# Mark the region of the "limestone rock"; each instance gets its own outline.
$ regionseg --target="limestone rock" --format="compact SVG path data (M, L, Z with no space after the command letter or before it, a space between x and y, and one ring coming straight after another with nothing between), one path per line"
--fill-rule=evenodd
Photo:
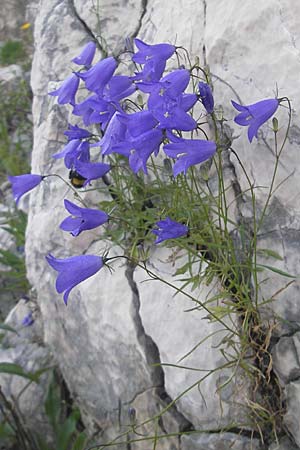
M48 173L52 171L65 175L62 164L50 158L62 145L62 132L66 127L68 107L60 108L47 95L50 82L64 80L71 67L69 61L80 52L81 46L100 31L112 52L118 51L126 34L139 37L150 43L171 42L186 47L193 56L199 55L201 64L210 64L216 104L223 104L227 123L239 140L234 142L234 146L257 188L255 192L258 203L258 211L262 212L274 160L274 150L264 144L264 139L273 139L269 124L265 124L251 145L247 142L246 130L233 123L234 112L229 100L242 100L246 105L273 96L277 82L281 96L290 95L296 114L299 108L298 84L299 64L299 29L300 5L290 0L273 0L245 2L238 0L189 0L184 3L174 0L171 7L158 0L120 2L115 5L102 1L99 19L93 15L94 1L43 0L41 4L35 27L36 48L31 79L34 93L34 146L32 158L33 173ZM44 257L50 250L57 258L80 254L86 250L100 254L106 244L92 244L99 237L97 233L89 232L75 240L57 229L63 215L62 199L66 196L72 201L74 195L61 183L49 178L32 194L26 245L28 275L37 292L45 329L45 340L55 354L70 390L85 413L87 420L103 428L107 438L115 435L119 416L123 427L127 422L127 410L142 392L144 403L141 421L166 405L160 394L174 398L187 386L197 381L197 374L169 367L154 370L150 363L161 361L176 364L177 360L216 328L205 320L204 313L186 314L178 296L173 299L169 290L157 287L155 282L135 286L134 281L140 281L140 275L125 271L125 264L116 264L113 275L104 270L74 289L67 309L54 289L54 275L46 264ZM268 264L295 274L299 269L299 151L300 135L296 120L280 164L277 185L289 177L275 192L265 226L260 229L258 237L260 246L278 251L283 259ZM225 408L225 416L221 418L215 395L217 377L202 383L201 393L208 403L206 407L197 388L178 400L178 409L170 413L178 428L196 425L210 426L226 422L231 414L229 404ZM260 300L272 300L266 313L267 320L280 316L285 327L291 330L289 322L300 323L298 303L299 282L294 283L285 288L286 279L268 271L263 274L265 280L260 287ZM221 363L220 354L207 343L192 354L189 361L201 369L216 368ZM231 156L231 176L240 186L243 193L243 205L239 214L249 218L253 215L247 182L237 161ZM290 383L288 390L293 389L287 419L288 427L299 444L297 425L298 410L291 401L299 402L300 395L295 383ZM207 437L207 444L213 449L222 444L218 437ZM281 107L278 113L280 125L286 123L286 111ZM249 443L240 438L238 449L248 449ZM223 392L223 403L231 396L230 392ZM283 127L278 138L284 139ZM231 444L238 437L228 437ZM199 295L206 296L205 286ZM170 267L163 275L170 276ZM201 436L197 440L201 450Z
M257 439L252 439L232 433L219 433L205 434L205 433L198 435L188 435L182 437L182 450L226 450L230 449L239 450L260 450L260 444Z
M26 300L21 300L10 313L6 320L6 324L13 328L17 333L6 331L0 350L0 362L12 363L20 365L25 372L35 372L41 369L55 365L49 351L43 344L42 327L42 322L37 310L35 313L35 321L33 325L29 327L24 327L21 322L31 309L30 309ZM18 409L22 415L26 420L26 424L34 433L38 430L49 436L50 432L50 428L47 422L44 408L44 404L49 381L49 372L46 371L40 378L39 383L28 383L28 379L15 375L11 375L0 373L0 384L3 392L9 401L17 402Z
M300 446L300 435L299 424L300 402L300 381L298 380L288 384L286 391L287 393L287 412L284 418L284 422L289 431L293 437L299 448Z
M300 346L300 334L299 332L290 337L282 337L276 345L273 350L273 361L276 372L284 385L300 377L300 364L299 360Z
M298 447L293 443L291 441L288 437L283 437L285 438L280 439L278 443L279 444L275 443L270 446L269 450L298 450Z

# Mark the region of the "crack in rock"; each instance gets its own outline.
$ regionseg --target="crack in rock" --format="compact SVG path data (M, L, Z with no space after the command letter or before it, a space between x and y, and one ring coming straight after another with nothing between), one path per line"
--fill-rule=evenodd
M132 38L133 39L138 36L139 33L142 27L142 22L145 15L147 11L148 1L149 0L142 0L141 3L141 7L142 9L140 17L138 21L137 27L136 28L132 34L131 36Z
M150 375L155 392L160 399L165 405L169 405L173 401L166 391L164 383L165 383L165 378L163 368L159 365L160 361L159 349L156 344L149 335L146 334L140 314L140 300L138 288L134 278L135 266L128 263L125 275L132 291L133 319L137 334L137 338L139 343L143 349L148 365L149 365ZM169 410L169 411L178 424L180 432L184 431L193 430L194 428L193 424L186 419L183 414L178 411L176 405L172 405Z
M207 66L206 50L205 39L205 35L207 19L207 4L206 0L202 0L203 4L203 36L204 42L202 48L202 54L204 65Z
M87 24L82 18L78 12L75 6L74 0L68 0L68 3L71 10L73 14L83 27L88 35L89 35L96 44L104 56L106 56L107 52L103 46L101 44L97 38L97 37L90 28Z

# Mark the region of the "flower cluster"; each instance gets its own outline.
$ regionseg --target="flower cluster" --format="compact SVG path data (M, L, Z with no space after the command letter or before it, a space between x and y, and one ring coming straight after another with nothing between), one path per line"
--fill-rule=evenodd
M190 168L212 158L218 149L214 141L199 138L200 126L193 116L193 110L198 102L202 110L201 116L209 114L214 119L214 99L207 77L204 81L198 76L197 87L192 92L191 71L182 66L167 73L165 71L167 62L177 51L176 47L167 43L149 45L139 39L134 39L137 50L131 58L136 70L132 76L117 74L118 62L114 57L108 57L99 61L93 65L96 49L95 42L89 42L78 56L72 59L73 63L79 66L57 89L49 93L62 105L69 104L72 108L72 113L87 129L77 124L70 124L64 134L68 141L63 149L52 155L54 159L62 159L72 178L77 180L75 187L87 186L94 180L101 179L113 170L117 170L112 162L114 156L127 160L130 170L135 174L148 175L149 161L159 156L170 161L173 179L187 175ZM64 300L66 304L71 289L100 270L107 260L99 256L89 255L76 256L61 260L49 254L46 258L50 266L58 272L56 287L59 293L64 292ZM60 228L75 237L85 230L91 230L108 222L111 218L106 212L79 206L66 199L64 205L70 215L62 221ZM249 126L248 136L251 143L260 126L274 114L279 104L278 99L268 99L247 107L231 102L239 112L234 121L240 125ZM176 221L168 216L157 222L152 231L157 237L155 243L187 236L189 232L189 227L182 222L182 216ZM26 193L38 185L46 176L26 174L10 178L16 203ZM84 99L79 98L78 88L83 84L88 95ZM138 96L143 99L142 103L137 103Z

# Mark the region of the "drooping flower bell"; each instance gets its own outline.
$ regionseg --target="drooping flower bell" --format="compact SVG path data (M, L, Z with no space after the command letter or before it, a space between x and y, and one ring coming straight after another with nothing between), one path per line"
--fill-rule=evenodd
M157 237L155 244L158 244L164 241L169 239L173 239L187 235L189 230L187 226L180 223L172 220L170 217L166 217L166 219L157 222L156 224L158 228L159 229L154 229L153 228L152 233L156 235Z
M103 267L103 258L95 255L84 255L76 256L64 259L58 259L50 254L46 258L49 265L58 272L56 283L56 289L58 293L64 292L63 300L67 306L68 299L70 292L75 286L94 275L96 273Z
M214 100L210 86L207 83L203 82L199 82L198 87L199 87L200 99L204 107L209 114L213 113L214 107Z
M250 105L244 106L232 101L232 105L240 112L234 119L236 123L242 126L248 126L248 138L251 143L254 136L257 137L258 130L276 111L279 105L279 100L275 98L276 99L266 99Z
M12 185L13 195L17 205L22 196L40 184L40 183L44 178L44 176L33 174L22 174L24 175L14 176L8 176L8 179Z
M101 60L87 71L85 72L78 72L77 74L85 83L86 88L91 91L101 94L103 90L105 85L109 82L117 66L116 60L112 56Z
M49 95L58 97L58 100L57 100L59 104L65 104L70 103L73 107L75 104L75 98L78 88L80 80L76 74L73 74L67 78L58 89L49 93Z
M136 72L134 77L131 79L140 80L147 82L158 82L163 73L166 65L166 61L173 55L176 49L172 44L163 43L152 45L147 44L139 39L135 38L134 42L138 50L132 57L132 60L136 63L144 65L142 72Z
M72 61L73 62L78 65L82 65L88 67L91 65L95 54L96 49L96 45L95 42L91 41L92 42L87 43L78 57L73 58Z
M76 139L82 139L87 138L91 136L91 134L88 130L78 127L78 125L72 126L74 125L68 124L68 130L65 131L64 134L68 139L70 141Z
M65 208L72 215L63 220L64 221L60 224L60 228L65 231L69 231L73 236L78 236L82 231L86 230L90 230L95 228L103 224L108 221L109 217L105 212L96 209L82 208L73 203L66 199L64 201Z
M102 163L97 163L81 162L78 158L74 163L74 167L75 169L78 173L79 174L86 179L86 180L82 186L86 186L91 180L98 179L104 176L111 168L112 167L108 164Z
M216 150L216 146L215 142L206 140L192 139L185 139L172 135L168 132L168 136L171 141L169 144L164 145L164 151L169 157L177 159L173 167L173 173L175 177L182 172L186 175L187 171L189 167L203 162L207 160L212 157Z

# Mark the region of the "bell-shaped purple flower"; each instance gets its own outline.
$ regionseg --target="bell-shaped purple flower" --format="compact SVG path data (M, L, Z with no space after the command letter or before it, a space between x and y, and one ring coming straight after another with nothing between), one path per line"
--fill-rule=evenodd
M77 76L84 80L86 88L91 91L101 94L103 90L105 85L109 82L117 66L116 60L112 57L108 57L100 61L87 71L85 72L77 72Z
M81 116L85 125L87 126L98 123L101 124L101 128L104 130L113 115L118 107L118 104L113 104L105 100L96 94L89 97L80 103L75 106L72 112L74 115Z
M163 73L166 65L166 61L173 55L176 49L175 46L168 44L164 43L153 45L149 45L140 40L136 38L134 41L139 51L132 56L132 60L136 63L144 65L142 72L136 72L135 76L131 79L137 80L141 80L147 82L155 82L159 80Z
M83 177L87 180L83 183L83 186L85 186L91 181L95 179L98 179L104 176L111 168L112 167L108 164L102 163L94 163L82 162L78 160L77 159L74 163L74 167L77 172Z
M103 99L109 102L116 102L124 98L129 96L136 90L136 86L135 86L130 78L126 76L121 75L113 76L104 88L103 93Z
M175 129L185 131L191 131L197 127L197 123L187 112L194 104L197 100L197 96L193 94L184 94L183 92L189 84L190 74L188 70L182 69L178 69L165 76L157 83L138 83L139 88L144 92L150 93L148 101L148 108L159 123L159 128L170 130Z
M78 127L78 125L72 126L74 125L68 124L68 130L65 131L64 134L68 139L70 141L76 139L82 139L87 138L91 136L91 134L88 130Z
M34 319L31 310L29 313L25 315L21 322L24 327L28 327L32 325L34 323Z
M101 155L107 155L113 152L113 148L115 144L117 144L125 139L126 126L119 119L120 114L116 112L111 119L108 124L103 137L101 140L91 146L101 146Z
M174 53L176 49L172 44L163 43L152 45L147 44L141 40L135 37L134 42L138 50L132 57L133 61L139 64L143 64L148 62L149 60L154 58L157 59L166 60L170 58Z
M73 74L67 78L58 89L49 93L49 95L54 96L58 96L58 103L61 104L65 104L70 103L73 107L75 104L75 96L77 92L80 80L76 74Z
M96 43L92 41L87 44L86 45L78 57L73 58L72 61L73 62L78 65L81 65L89 67L92 63L95 54L96 48Z
M14 176L8 176L8 179L12 185L13 195L17 205L22 196L40 184L41 181L43 180L44 176L32 174L22 174L24 175Z
M83 141L83 142L79 139L75 139L70 141L64 148L61 152L52 155L54 159L64 158L65 165L69 170L74 165L76 160L83 162L89 162L90 158L90 149L89 151L90 146L87 141Z
M177 158L173 168L173 173L175 177L182 172L186 174L189 167L203 162L212 157L216 150L216 146L215 142L204 140L199 140L185 139L177 137L173 135L169 134L169 138L173 141L171 143L164 145L164 150L167 155L172 158Z
M89 278L99 271L103 266L103 258L95 255L86 255L76 256L64 259L58 259L50 254L46 258L49 265L58 272L56 283L56 289L58 293L64 292L63 300L67 306L68 299L70 292L76 285Z
M180 237L185 236L188 234L189 230L187 226L172 220L168 217L167 216L165 220L158 221L156 224L158 228L151 231L157 236L157 238L154 244L158 244L168 239L174 239Z
M232 105L240 112L234 119L236 123L242 126L248 126L248 138L251 143L254 136L257 137L258 130L276 111L279 105L279 99L266 99L253 104L244 106L232 101Z
M124 141L117 144L113 146L113 151L128 157L129 165L133 172L136 173L140 170L143 170L146 175L148 173L147 168L147 162L152 153L156 155L158 154L159 148L163 138L162 130L154 128L136 137L129 137Z
M199 82L198 86L199 86L200 99L204 107L209 114L213 113L214 107L214 100L210 86L207 83L203 82Z
M152 129L158 125L158 121L156 120L151 112L147 110L143 110L145 111L141 111L131 114L118 114L118 118L121 123L126 124L127 129L129 133L132 137L137 137L146 132Z
M82 231L86 230L90 230L95 228L103 224L108 221L109 217L106 213L100 210L86 208L82 208L69 201L65 199L64 202L65 208L72 215L63 220L64 221L60 224L60 228L65 231L69 231L73 236L78 236Z

